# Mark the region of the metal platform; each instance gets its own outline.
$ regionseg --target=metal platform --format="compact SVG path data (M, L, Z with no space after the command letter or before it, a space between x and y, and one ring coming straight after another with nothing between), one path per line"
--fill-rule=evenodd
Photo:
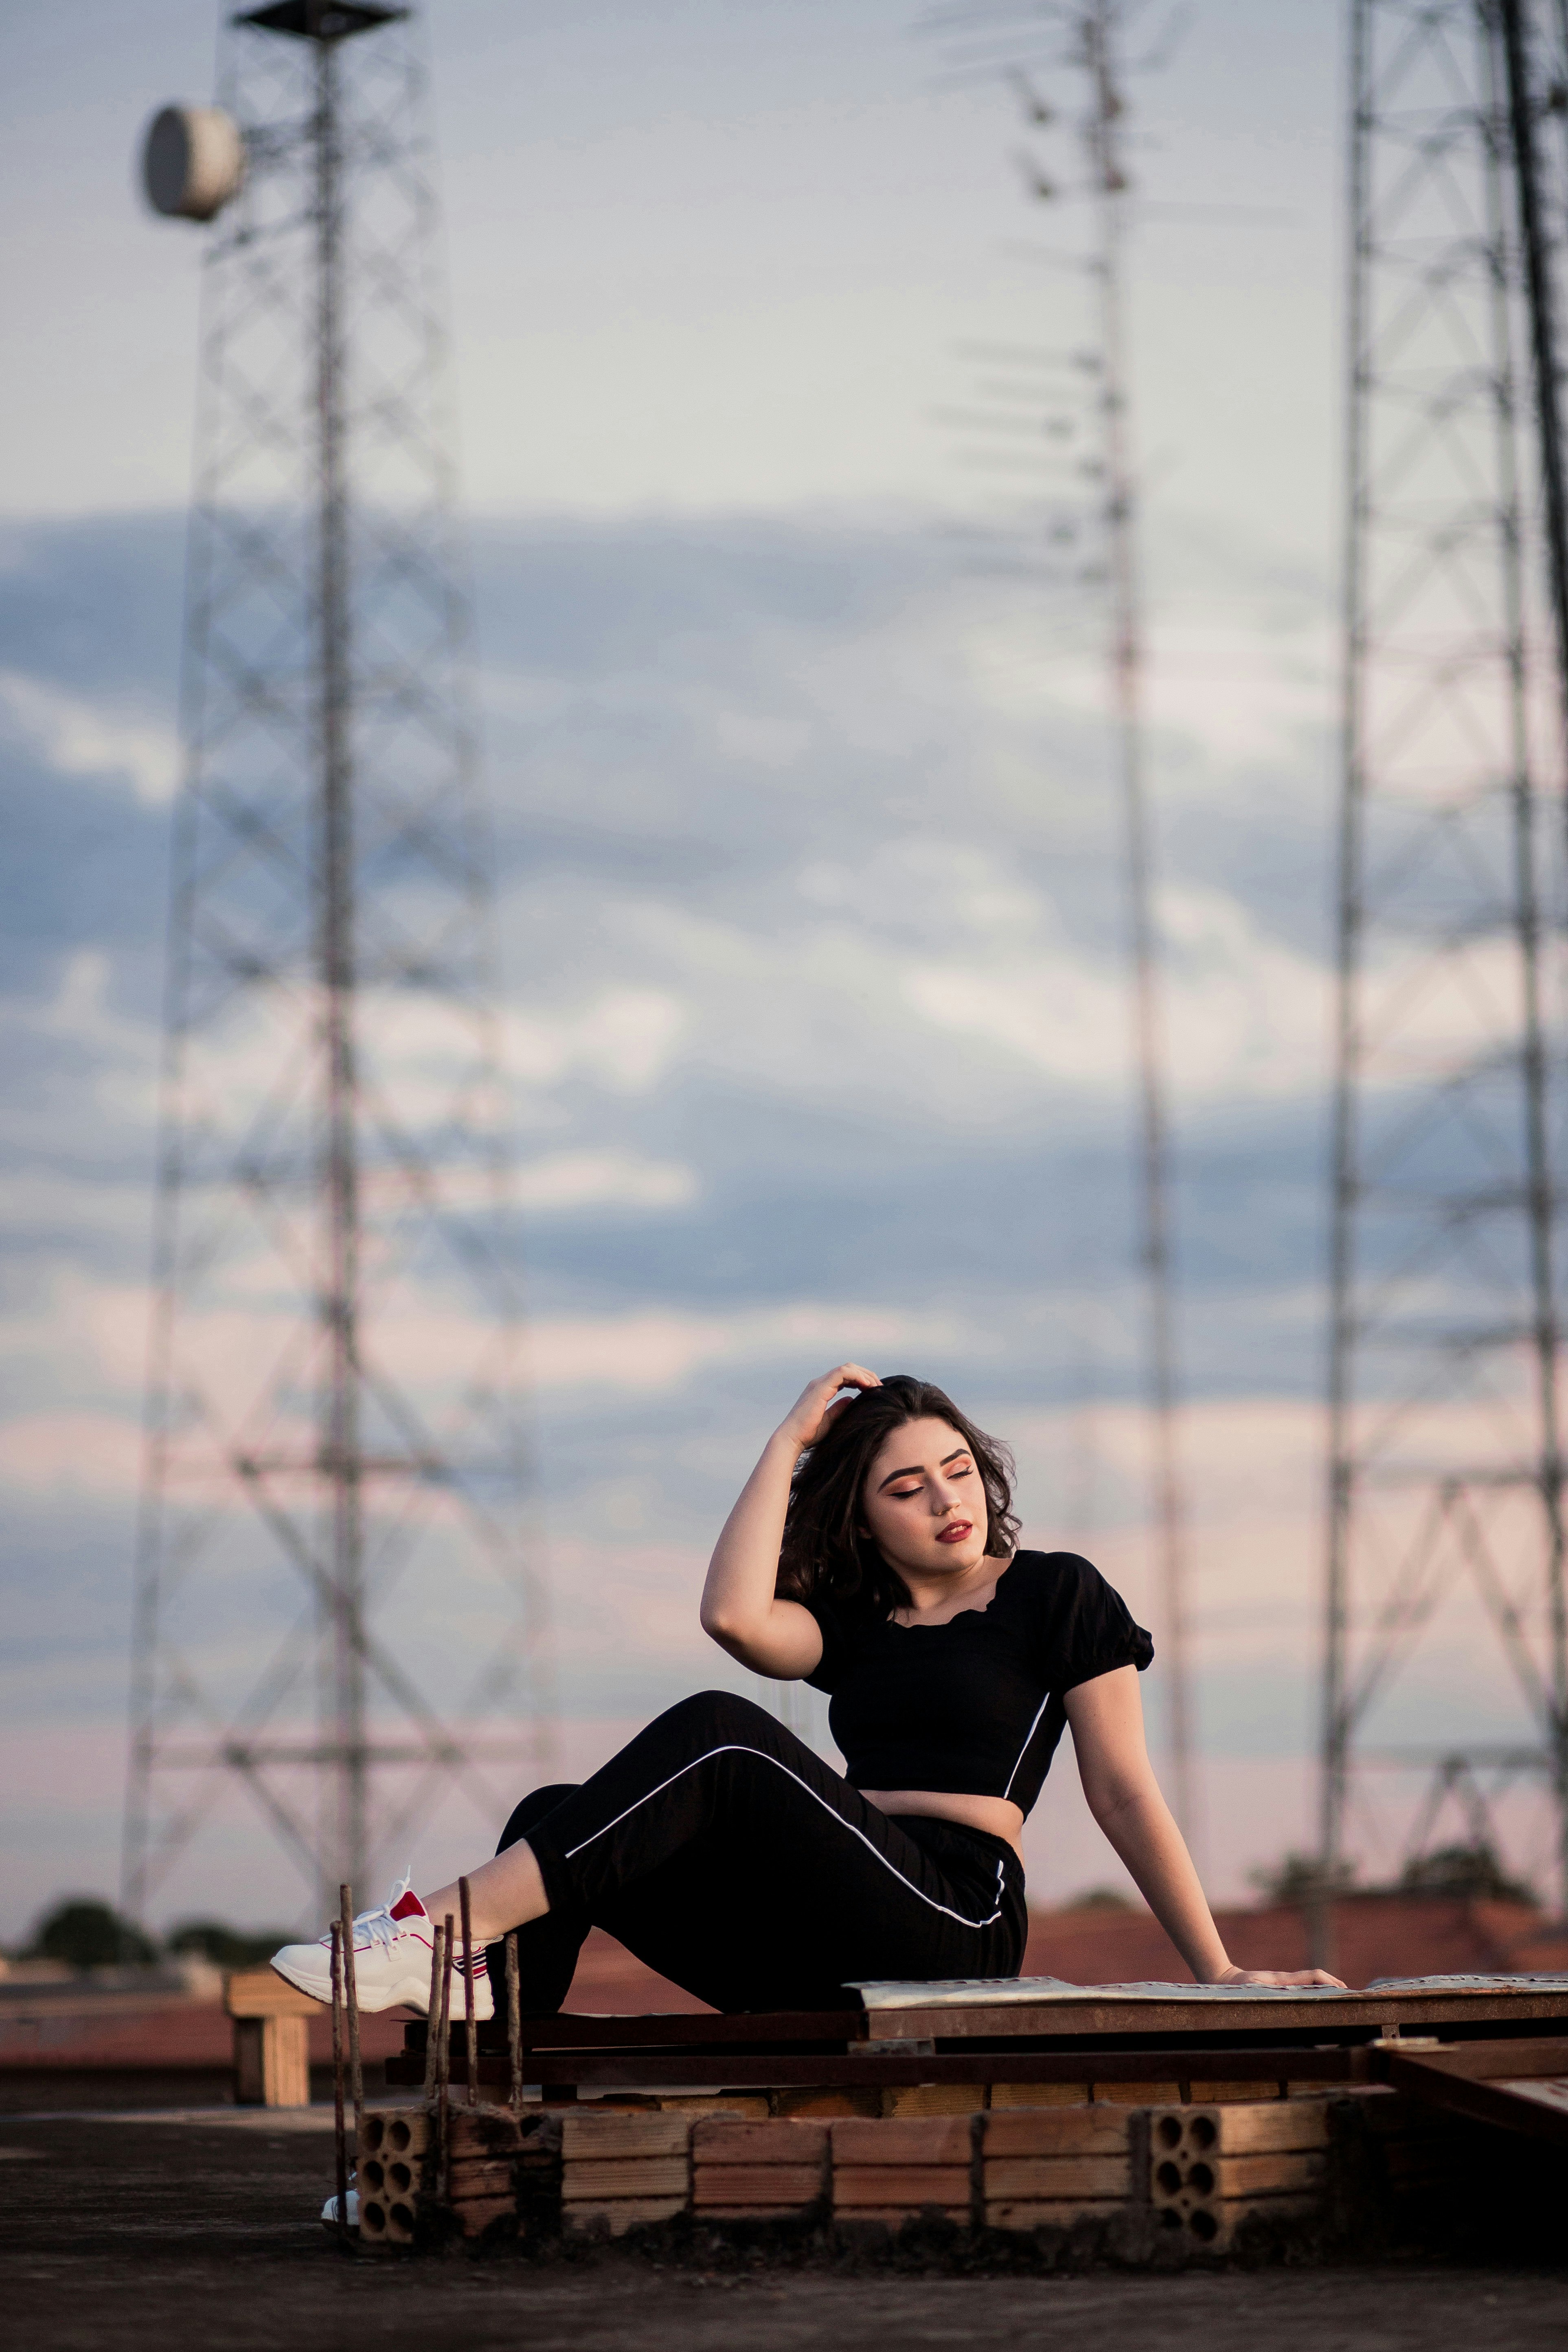
M906 2089L920 2085L1082 2085L1086 2099L1097 2086L1181 2085L1183 2097L1225 2083L1326 2088L1385 2082L1400 2039L1426 2043L1419 2059L1443 2058L1445 2081L1458 2081L1453 2056L1471 2045L1518 2056L1485 2062L1497 2077L1568 2075L1568 1979L1512 1979L1305 1993L1169 1987L1031 1988L867 1987L861 2006L838 2011L621 2016L560 2014L522 2020L523 2073L551 2104L618 2094ZM404 2052L385 2062L388 2087L424 2083L427 2027L422 2019L405 2027ZM503 2086L510 2076L504 2019L479 2028L479 2082ZM467 2081L466 2034L460 2023L451 2030L450 2079Z

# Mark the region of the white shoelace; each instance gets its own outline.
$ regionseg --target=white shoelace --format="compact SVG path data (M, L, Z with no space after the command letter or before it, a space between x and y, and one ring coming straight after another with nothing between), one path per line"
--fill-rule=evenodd
M411 1878L411 1871L395 1883L384 1905L358 1915L353 1921L353 1942L355 1950L374 1948L378 1946L391 1947L404 1924L393 1918L392 1912L409 1889Z

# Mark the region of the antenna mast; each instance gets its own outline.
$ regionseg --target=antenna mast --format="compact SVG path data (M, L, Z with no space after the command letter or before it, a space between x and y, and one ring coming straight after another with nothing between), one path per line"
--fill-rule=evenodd
M146 192L159 213L214 223L205 250L196 478L188 552L183 715L186 772L175 818L145 1465L136 1580L123 1903L140 1919L229 1791L244 1790L306 1878L312 1908L400 1861L437 1801L457 1789L494 1817L481 1762L539 1761L549 1748L542 1580L525 1537L519 1262L512 1207L512 1114L500 1059L492 856L468 697L468 612L454 541L427 89L413 10L331 0L279 0L227 22L219 108L163 110L145 151Z
M1081 524L1104 551L1103 562L1078 578L1108 583L1110 701L1121 802L1131 990L1138 1256L1145 1314L1144 1384L1150 1457L1150 1505L1162 1681L1166 1701L1165 1746L1173 1811L1191 1844L1198 1832L1187 1603L1186 1515L1179 1454L1179 1390L1172 1237L1168 1070L1159 944L1154 913L1153 846L1147 785L1142 615L1127 336L1125 267L1131 184L1125 163L1124 31L1131 13L1127 0L1018 0L1018 5L939 11L927 23L950 41L955 79L1001 77L1012 87L1031 133L1053 125L1057 110L1037 93L1027 68L1083 74L1089 101L1078 121L1088 170L1086 186L1063 188L1026 152L1020 159L1028 193L1041 202L1083 192L1092 206L1092 251L1077 263L1093 282L1098 301L1093 351L1074 352L1069 364L1094 378L1098 457L1076 468L1102 483L1103 499L1070 524L1061 512L1047 528L1053 541L1075 538ZM1022 55L1011 23L1048 37L1039 54ZM1001 417L961 416L954 421L1018 431L1016 413ZM1047 419L1047 432L1069 431L1067 417Z
M1196 1834L1186 1602L1186 1529L1178 1452L1178 1386L1170 1219L1170 1159L1163 994L1153 910L1152 852L1145 769L1142 625L1126 345L1124 264L1130 181L1123 163L1121 136L1125 108L1115 42L1119 12L1114 0L1095 0L1078 18L1092 100L1085 129L1097 222L1108 535L1112 606L1111 670L1121 776L1132 971L1140 1177L1141 1254L1146 1286L1148 1398L1152 1444L1152 1507L1168 1711L1166 1732L1173 1811L1189 1842Z
M1544 694L1542 647L1564 614L1561 478L1546 247L1521 12L1501 0L1352 0L1349 390L1325 1645L1317 1958L1330 1965L1330 1900L1349 1860L1368 1767L1432 1788L1405 1848L1412 1862L1458 1798L1471 1844L1496 1843L1491 1804L1521 1779L1545 1790L1558 1890L1568 1890L1568 1665L1561 1407L1561 1022L1552 1023L1564 929L1560 863L1542 854L1542 736L1561 757L1560 701ZM1442 1604L1465 1599L1497 1648L1450 1619L1463 1667L1433 1657L1429 1629ZM1540 467L1546 544L1538 576L1532 568L1531 459ZM1521 356L1535 352L1541 436L1531 449ZM1446 1730L1437 1748L1387 1741L1437 1717Z

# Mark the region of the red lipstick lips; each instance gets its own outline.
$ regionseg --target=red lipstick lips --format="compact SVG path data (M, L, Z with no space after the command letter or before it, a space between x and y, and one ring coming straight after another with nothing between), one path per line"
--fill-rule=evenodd
M959 1521L943 1528L936 1539L944 1543L953 1543L966 1538L973 1531L973 1522Z

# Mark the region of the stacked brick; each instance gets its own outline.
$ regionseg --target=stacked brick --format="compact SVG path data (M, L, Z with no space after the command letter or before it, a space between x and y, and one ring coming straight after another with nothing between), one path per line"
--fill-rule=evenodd
M879 2222L894 2228L921 2216L968 2224L971 2219L974 2128L970 2118L931 2116L885 2121L847 2120L832 2125L832 2209L836 2222Z
M697 2120L691 2131L692 2180L691 2210L697 2219L710 2221L805 2221L829 2208L832 2191L830 2126L821 2120L750 2120L715 2116Z
M1121 2104L992 2113L984 2117L980 2156L982 2219L987 2228L1028 2231L1044 2226L1071 2226L1086 2217L1106 2220L1124 2207L1131 2192L1131 2110Z
M1321 2209L1327 2171L1328 2124L1326 2102L1298 2098L1255 2105L1188 2105L1152 2110L1150 2116L1151 2198L1159 2221L1215 2252L1227 2251L1241 2222L1251 2215L1275 2221L1310 2214Z
M1179 2232L1191 2252L1226 2252L1248 2214L1279 2220L1321 2213L1327 2189L1329 2131L1322 2098L1143 2107L1109 2102L994 2108L961 2116L761 2117L730 2113L585 2108L559 2115L497 2108L451 2108L442 2150L433 2107L366 2114L357 2157L362 2243L395 2247L522 2233L612 2236L689 2216L700 2224L780 2222L830 2227L851 2242L868 2225L895 2231L910 2222L935 2221L978 2232L1069 2229L1139 2211L1163 2232Z
M368 2247L415 2246L455 2234L470 2239L524 2231L551 2234L558 2225L561 2174L559 2120L538 2113L521 2118L510 2109L477 2105L447 2111L446 2147L439 2145L439 2118L434 2107L366 2113L361 2123L356 2163L361 2243Z
M689 2203L691 2121L679 2114L566 2114L562 2122L562 2224L568 2232L597 2230L619 2236L630 2228L666 2221L686 2211Z

